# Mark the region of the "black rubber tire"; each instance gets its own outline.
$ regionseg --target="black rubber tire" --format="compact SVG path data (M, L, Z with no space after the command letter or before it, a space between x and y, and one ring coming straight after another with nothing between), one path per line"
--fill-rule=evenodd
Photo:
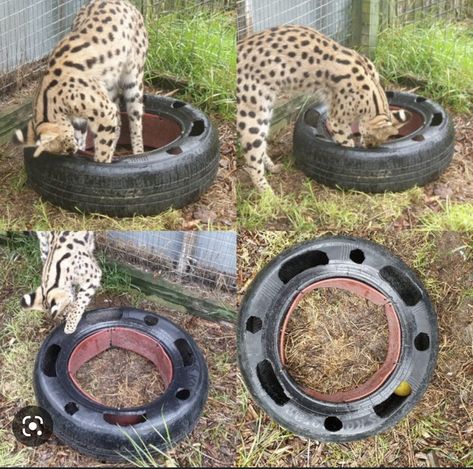
M156 314L131 308L110 308L91 311L85 314L75 333L66 336L63 324L55 328L42 345L36 360L34 371L34 388L38 405L48 411L53 420L53 433L62 441L81 453L106 461L124 461L118 453L127 455L136 454L129 439L135 440L142 448L144 443L151 453L155 453L150 444L163 451L169 448L169 439L172 446L192 431L197 422L207 398L208 388L208 370L202 354L191 337L172 322ZM72 352L82 340L93 333L112 327L126 327L145 334L159 341L171 359L173 370L172 380L163 394L154 401L141 407L120 410L104 406L88 398L75 386L67 372L68 361ZM130 427L107 423L104 419L104 414L127 415L146 414L146 420ZM65 406L73 402L79 409L71 415L66 411ZM175 396L182 389L189 391L189 395L183 400ZM179 340L186 345L181 348L175 344ZM157 432L166 437L171 437L166 441Z
M390 104L421 113L425 125L408 136L393 140L377 148L353 148L340 146L332 140L326 128L327 108L320 104L310 108L302 114L296 123L293 138L293 151L297 167L314 180L328 186L374 193L386 191L400 192L416 185L422 186L436 179L448 166L454 154L455 133L453 124L448 114L440 105L413 94L400 92L388 92L387 96ZM425 139L419 142L412 138Z
M86 213L98 213L118 217L127 217L135 215L154 215L170 208L180 208L197 200L210 187L216 176L220 159L218 136L217 132L206 115L190 105L169 97L145 95L145 112L177 119L183 130L181 137L171 144L159 149L134 156L125 157L108 164L95 162L85 156L61 156L44 153L37 158L33 157L34 147L26 147L24 151L24 162L29 185L46 200L58 206L71 210ZM170 154L166 151L175 146L181 147L182 153L178 155ZM194 121L203 121L204 125L199 127L197 132L193 131Z
M282 426L297 434L316 440L342 442L364 438L386 430L395 424L408 413L426 390L435 366L438 344L437 319L428 295L420 280L404 263L381 246L365 240L348 237L326 237L300 244L285 251L274 259L257 275L247 292L241 306L238 323L238 355L240 369L247 387L260 407ZM401 331L401 344L399 361L389 377L378 389L366 397L350 402L333 403L316 399L310 396L299 387L281 363L279 352L280 333L284 318L297 293L316 281L335 277L344 277L358 280L375 288L389 298L397 314ZM408 381L412 388L411 394L405 398L394 396L393 391L403 379ZM364 254L355 256L350 253L358 249ZM342 427L333 431L333 422Z

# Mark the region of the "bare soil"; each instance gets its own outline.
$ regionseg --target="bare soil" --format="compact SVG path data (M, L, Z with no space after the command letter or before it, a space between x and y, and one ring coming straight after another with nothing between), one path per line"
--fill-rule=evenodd
M336 288L321 288L306 294L290 317L285 335L285 364L288 371L298 384L306 388L327 394L353 389L362 384L377 371L385 359L387 350L388 331L384 307L353 294Z

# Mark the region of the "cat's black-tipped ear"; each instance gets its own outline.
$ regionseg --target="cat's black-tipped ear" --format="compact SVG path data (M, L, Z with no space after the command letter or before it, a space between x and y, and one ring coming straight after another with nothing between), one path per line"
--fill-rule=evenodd
M408 122L411 117L411 113L410 112L403 109L399 109L401 110L392 111L392 113L391 113L394 126L397 127L401 127L407 122Z
M24 126L24 127L20 129L16 129L12 136L11 142L16 145L24 145L27 139L27 126Z

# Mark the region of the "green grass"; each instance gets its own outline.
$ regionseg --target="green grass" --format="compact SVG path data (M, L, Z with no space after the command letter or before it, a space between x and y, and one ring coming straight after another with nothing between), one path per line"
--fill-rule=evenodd
M55 206L38 198L32 207L28 207L26 212L20 210L16 207L10 207L6 204L4 214L0 216L0 230L22 230L26 227L36 230L91 230L99 231L104 230L130 230L135 231L158 230L177 230L182 229L184 219L181 210L170 209L158 215L152 216L137 216L125 218L115 218L100 214L93 214L75 213ZM210 227L205 224L199 224L199 228L206 229Z
M451 204L447 201L444 205L444 210L441 212L435 212L427 214L420 220L423 226L421 229L428 231L443 231L447 230L454 231L473 231L473 203L455 204Z
M268 192L261 194L253 189L243 197L242 192L247 190L239 187L238 206L239 222L245 229L259 229L277 227L279 223L289 229L310 231L317 227L329 230L352 230L361 226L368 227L383 227L399 218L406 209L420 201L422 197L422 190L417 187L401 193L366 194L355 191L334 190L324 187L314 193L314 184L307 179L299 190L283 195L274 195Z
M418 93L437 101L457 112L473 112L473 36L470 29L466 25L450 23L439 21L426 21L399 27L392 27L379 34L375 63L381 75L390 82L397 82L403 85L419 86Z
M6 435L9 430L0 430L0 467L28 467L28 458L27 453L29 452L25 449L14 449L15 445L14 443L6 441Z
M156 18L150 17L147 21L150 42L144 78L150 83L159 83L167 80L182 84L180 96L208 112L217 112L227 119L233 119L235 114L234 96L236 84L236 21L233 13L217 12L185 10L184 12L167 14Z

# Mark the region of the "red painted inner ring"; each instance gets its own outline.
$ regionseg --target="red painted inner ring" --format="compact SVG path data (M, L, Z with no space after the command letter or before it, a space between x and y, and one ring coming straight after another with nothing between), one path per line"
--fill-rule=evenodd
M112 347L120 348L134 352L151 361L155 366L163 380L166 388L168 387L173 377L173 367L171 359L159 341L141 332L125 327L111 327L98 331L82 340L74 349L69 358L67 370L69 376L79 392L91 400L102 405L100 402L82 388L75 376L80 367L93 358ZM139 414L131 414L123 415L107 414L107 422L123 425L132 425L143 421L143 413Z
M310 388L300 386L307 394L317 399L324 401L337 403L350 402L361 399L371 394L381 387L394 370L399 360L401 348L401 333L399 320L396 312L391 302L378 290L360 281L347 278L331 278L325 280L319 281L312 284L300 291L290 306L281 328L279 344L279 352L281 361L284 367L286 361L285 354L285 334L290 317L304 296L313 290L320 288L328 288L332 287L351 292L376 304L385 306L385 312L388 325L388 347L385 360L381 367L366 381L356 388L346 391L336 392L332 394L322 393Z
M169 145L177 140L182 135L182 127L177 121L169 117L155 114L144 113L143 118L143 134L144 152L149 151ZM121 112L121 126L120 137L118 141L117 146L129 148L129 155L132 155L129 121L128 116L126 112ZM94 157L94 140L91 132L87 132L86 150L79 150L77 153L84 156Z

